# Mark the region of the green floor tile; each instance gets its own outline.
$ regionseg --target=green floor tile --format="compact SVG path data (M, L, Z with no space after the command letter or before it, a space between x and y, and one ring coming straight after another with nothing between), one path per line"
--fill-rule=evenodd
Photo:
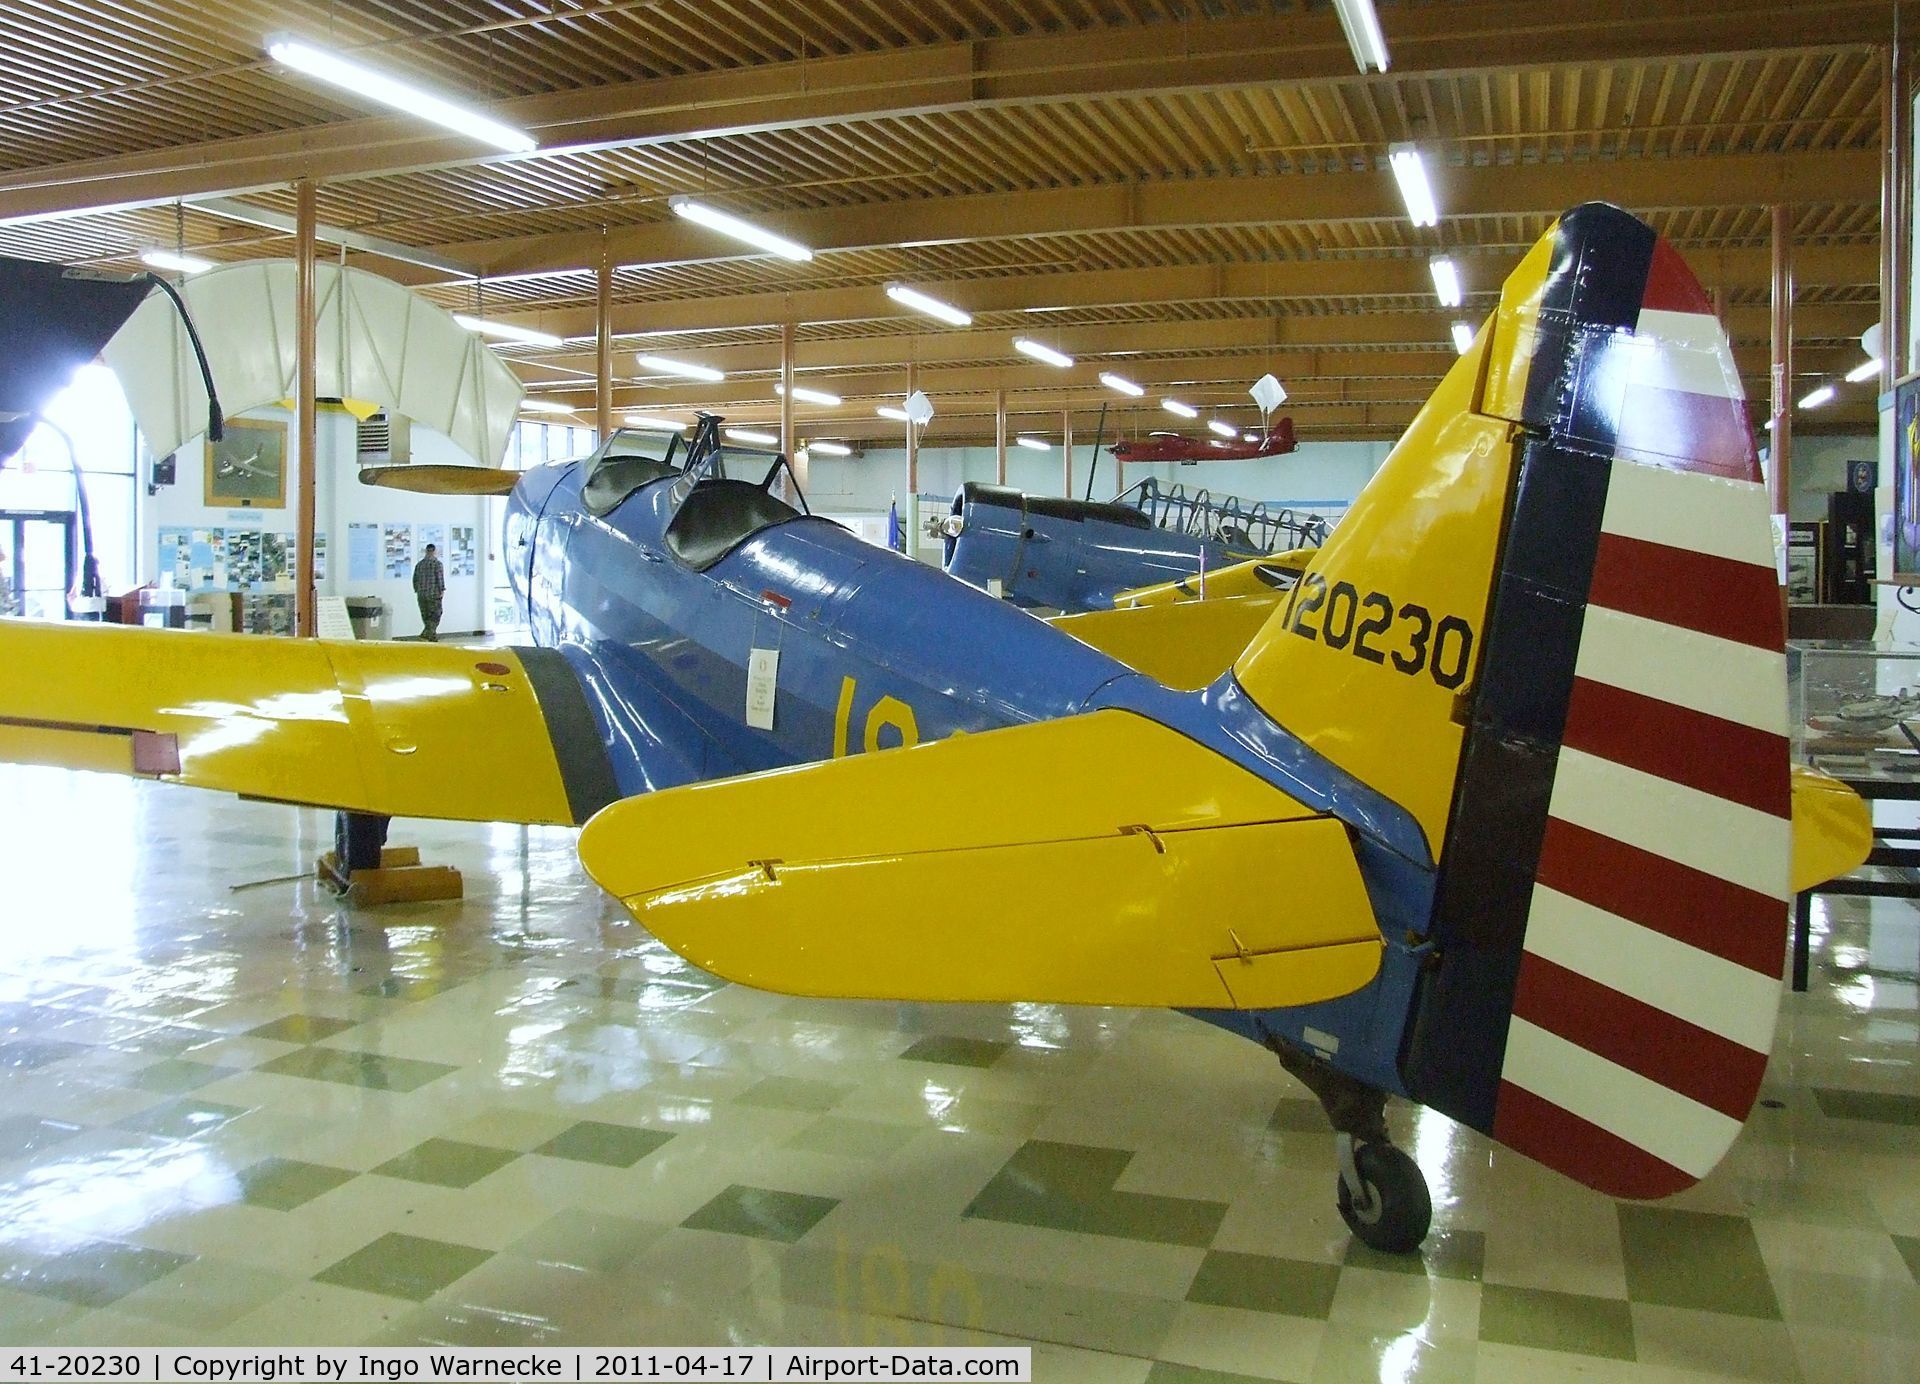
M1485 1236L1483 1232L1462 1230L1436 1230L1428 1235L1417 1254L1389 1254L1369 1248L1357 1239L1350 1240L1343 1262L1347 1266L1473 1282L1482 1281L1485 1256Z
M372 1169L373 1173L406 1180L456 1188L466 1188L522 1156L519 1152L435 1137Z
M800 1239L839 1204L836 1199L735 1184L726 1189L682 1222L685 1227L717 1231L791 1243Z
M854 1088L848 1085L812 1079L781 1076L768 1076L757 1082L738 1097L739 1102L753 1105L813 1112L824 1112L843 1100Z
M491 1259L492 1251L390 1232L314 1276L317 1282L421 1302Z
M1623 1360L1636 1359L1631 1309L1628 1301L1487 1283L1481 1289L1479 1334L1481 1341Z
M17 1290L92 1308L104 1307L192 1262L192 1256L112 1242L100 1242L7 1275L7 1285Z
M293 1043L308 1044L320 1041L355 1026L355 1022L313 1015L294 1014L258 1026L245 1032L246 1037Z
M672 1139L672 1134L649 1129L592 1121L581 1121L533 1151L549 1156L622 1168L631 1167Z
M1813 1092L1822 1113L1829 1118L1865 1121L1911 1126L1920 1125L1920 1096L1880 1092L1868 1092L1837 1088L1814 1087Z
M453 1066L423 1061L317 1047L308 1047L269 1061L256 1070L262 1072L405 1093L410 1092L456 1070Z
M167 1059L140 1070L128 1078L126 1084L137 1089L158 1093L185 1094L232 1074L237 1069L177 1059Z
M1896 1235L1892 1237L1898 1250L1916 1281L1920 1281L1920 1236L1910 1236Z
M1621 1204L1618 1209L1628 1294L1632 1301L1774 1320L1782 1315L1750 1223L1745 1218L1641 1205Z
M61 1060L83 1054L89 1050L88 1045L57 1041L19 1039L0 1042L0 1071L24 1071L35 1070Z
M165 1138L184 1139L207 1133L247 1112L249 1108L191 1098L169 1102L115 1122L118 1128Z
M900 1054L901 1059L978 1068L991 1067L1012 1045L1006 1042L974 1039L932 1034L915 1042Z
M266 1159L243 1170L238 1174L244 1201L251 1205L278 1210L292 1210L359 1175L351 1171L289 1159L275 1157Z
M1187 1292L1187 1301L1208 1305L1274 1313L1324 1320L1330 1311L1342 1270L1335 1265L1216 1250L1208 1252Z
M25 1156L69 1139L81 1131L82 1126L74 1123L24 1115L0 1117L0 1160Z
M1159 1243L1203 1247L1211 1243L1228 1209L1224 1203L1111 1190L1132 1156L1127 1151L1030 1140L1000 1169L965 1210L968 1217Z

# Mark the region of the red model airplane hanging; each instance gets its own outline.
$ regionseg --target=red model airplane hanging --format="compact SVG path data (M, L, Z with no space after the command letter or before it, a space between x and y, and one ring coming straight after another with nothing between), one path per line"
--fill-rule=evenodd
M1283 417L1255 441L1189 437L1169 432L1150 432L1145 439L1119 440L1110 450L1119 462L1191 462L1253 459L1290 453L1296 449L1297 444L1291 419Z

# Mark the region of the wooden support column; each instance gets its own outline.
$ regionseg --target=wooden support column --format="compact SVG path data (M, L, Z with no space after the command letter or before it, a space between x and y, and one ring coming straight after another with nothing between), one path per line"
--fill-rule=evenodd
M316 599L315 552L317 528L317 473L319 465L317 433L317 307L316 256L317 190L313 180L303 178L296 182L295 258L296 262L296 369L295 408L299 483L297 509L296 633L301 637L314 637L316 630ZM345 561L345 552L336 554L336 561Z
M795 430L793 409L795 325L791 322L786 322L781 325L780 392L780 450L794 466L795 442Z
M597 269L596 300L596 425L598 440L604 442L613 430L612 383L612 323L611 304L613 279L611 257L603 226L600 257Z
M1880 290L1882 336L1880 389L1884 392L1911 369L1909 345L1911 312L1911 235L1913 128L1911 97L1911 69L1895 8L1893 42L1883 53L1883 155L1881 201L1881 253Z
M1782 204L1771 208L1772 241L1771 280L1771 379L1772 427L1769 484L1773 512L1778 516L1788 513L1791 458L1791 441L1793 400L1792 351L1792 234L1790 209Z
M1007 432L1006 391L1002 388L996 391L995 445L996 451L996 483L1002 486L1007 484L1008 437Z
M1068 500L1074 497L1073 475L1073 439L1072 416L1070 410L1063 410L1063 429L1064 495Z
M918 495L918 441L915 425L909 420L905 425L906 429L907 485L910 506L912 497ZM917 389L917 363L909 361L907 375L907 394L909 398Z

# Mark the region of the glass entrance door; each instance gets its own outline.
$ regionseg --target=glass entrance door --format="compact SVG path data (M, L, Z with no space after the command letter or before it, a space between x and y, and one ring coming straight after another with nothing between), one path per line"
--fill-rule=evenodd
M47 620L64 620L69 616L66 596L77 569L75 518L69 511L0 511L0 561L7 575L11 609L3 613Z

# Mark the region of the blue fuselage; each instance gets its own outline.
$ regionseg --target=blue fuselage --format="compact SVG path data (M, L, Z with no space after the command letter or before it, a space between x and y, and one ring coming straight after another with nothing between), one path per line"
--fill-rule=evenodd
M672 543L673 524L690 484L673 475L643 485L605 513L595 515L582 494L585 464L570 463L529 472L510 497L504 535L512 582L537 644L560 650L586 691L622 796L1112 707L1128 710L1175 729L1272 782L1297 800L1348 822L1389 950L1376 982L1338 1001L1283 1011L1208 1011L1200 1016L1259 1040L1273 1033L1298 1039L1306 1028L1343 1035L1341 1066L1377 1085L1401 1090L1394 1064L1431 907L1433 869L1419 830L1404 811L1333 766L1272 721L1243 693L1229 671L1201 693L1174 691L1005 602L817 517L785 516L748 533L704 567L686 561ZM749 668L756 649L778 653L771 728L749 725ZM1249 891L1285 890L1287 881L1250 877Z

